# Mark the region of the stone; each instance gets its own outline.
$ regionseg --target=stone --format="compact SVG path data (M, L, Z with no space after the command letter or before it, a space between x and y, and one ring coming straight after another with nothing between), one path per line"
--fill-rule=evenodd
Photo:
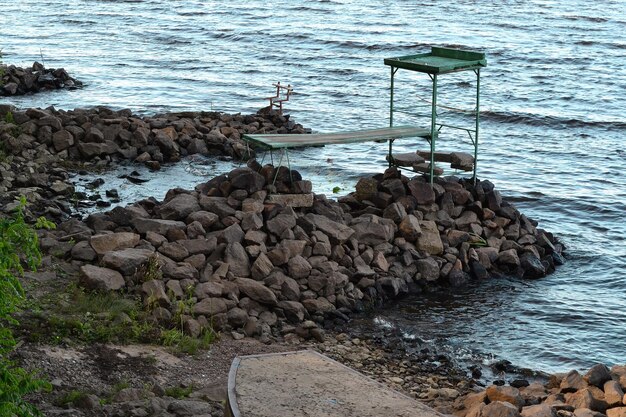
M420 236L422 232L420 227L419 220L413 215L408 215L403 218L398 226L398 230L401 236L405 238L408 242L415 242Z
M300 289L298 284L293 278L289 277L284 277L284 280L281 285L281 293L287 300L296 301L300 300Z
M311 271L312 267L310 263L304 258L299 255L289 259L288 264L289 275L293 278L296 279L304 278L308 277Z
M169 306L171 301L165 291L165 287L163 281L155 279L153 279L143 283L141 288L144 295L144 304L150 307L152 306L159 305L163 307Z
M72 134L66 130L60 130L55 132L52 137L53 145L56 151L59 152L68 148L74 144L74 138Z
M312 213L308 213L305 218L312 223L316 230L320 230L324 233L331 239L331 243L337 244L341 244L345 242L355 233L353 229L345 225L332 220L324 216Z
M291 229L296 225L296 217L292 214L279 214L270 220L266 222L266 226L267 230L275 235L280 237L286 230Z
M471 224L477 223L479 222L478 217L473 211L464 211L461 216L456 219L455 222L456 227L460 230L466 231L469 230Z
M357 183L355 187L355 197L360 201L367 200L371 200L378 190L378 181L373 178L360 178Z
M274 194L268 195L266 200L268 203L279 204L286 207L301 208L305 208L312 207L314 202L314 196L311 192L306 194Z
M560 390L562 393L573 392L586 388L588 386L587 382L583 378L576 370L572 370L562 378L560 385Z
M606 411L606 403L595 398L591 392L590 388L584 388L572 393L566 394L566 404L573 406L575 408L586 408L602 412Z
M482 417L521 417L517 407L507 402L498 401L494 401L484 406L480 415Z
M194 305L192 309L193 313L197 315L205 315L206 317L210 317L222 313L226 313L228 309L225 300L222 298L205 298L199 302Z
M174 400L168 404L167 411L179 417L188 417L197 416L208 415L212 412L212 408L210 404L204 401L184 400Z
M187 217L187 223L198 221L202 226L206 231L214 224L219 220L219 216L217 214L208 212L203 210L199 210L192 213Z
M182 245L178 242L164 242L158 249L159 252L171 259L178 262L182 261L190 255L189 251Z
M278 301L274 292L259 282L251 279L245 278L239 278L235 280L235 284L238 286L240 291L251 299L257 301L261 303L266 304L273 306L277 305Z
M250 276L250 263L247 252L240 243L236 242L228 245L225 250L224 257L225 262L229 264L230 270L235 276L246 277Z
M229 226L222 231L220 242L224 242L228 244L236 243L240 243L243 241L245 234L240 225L236 223Z
M412 180L407 183L408 190L411 194L416 200L419 206L424 206L432 204L435 202L435 194L429 183L423 182L416 180Z
M202 195L199 200L200 207L204 210L216 214L222 219L226 217L235 215L236 210L227 204L227 199L222 197L211 197Z
M180 230L184 230L186 228L186 224L181 221L159 219L139 218L134 218L131 222L139 234L144 234L149 231L160 234L166 236L170 230L176 229Z
M521 417L556 417L556 413L553 408L549 405L545 404L539 404L523 407L521 413Z
M386 218L398 223L407 216L406 210L402 204L395 202L385 208L383 212L383 218Z
M140 235L132 232L119 232L117 233L104 234L92 236L90 239L90 244L93 249L98 255L102 255L107 252L136 247L140 240Z
M429 282L435 281L439 279L440 271L439 265L432 257L427 257L427 258L416 260L417 271L421 274L421 278Z
M95 260L97 256L96 252L92 248L88 241L80 241L73 246L71 250L71 255L72 259L89 262Z
M516 249L508 249L510 250L505 250L499 253L498 257L496 261L498 264L507 266L513 268L520 266L520 260L517 253Z
M519 259L521 268L525 271L523 277L532 279L544 277L546 274L546 270L540 259L534 254L529 252L525 252ZM605 372L608 376L608 367Z
M328 313L335 310L335 306L327 299L323 297L320 297L316 299L307 299L302 301L302 303L306 309L310 314L324 313Z
M420 222L421 235L419 237L416 243L417 248L428 253L432 255L440 255L443 251L443 246L436 223L433 221L425 221Z
M614 408L608 409L606 413L607 417L626 417L626 407L618 407Z
M603 389L605 396L605 400L607 403L608 407L615 407L623 405L624 392L621 387L618 381L613 380L609 380L604 383Z
M147 249L129 248L123 250L107 252L102 259L102 262L104 266L118 271L125 275L132 275L141 265L147 261L149 257L153 255L153 251Z
M265 185L265 178L260 174L248 168L242 168L232 171L229 175L229 179L233 188L246 190L248 194L252 194L258 191L262 190Z
M575 417L606 417L606 415L602 413L585 408L581 408L574 410L574 412L573 413Z
M87 264L81 267L80 272L81 272L80 281L84 287L91 290L112 291L118 290L126 286L123 276L119 272L109 269Z
M159 212L161 218L167 220L184 220L191 214L200 210L200 206L196 197L190 194L183 193L176 196L160 207Z
M370 246L376 246L376 245L391 241L393 238L393 232L390 233L390 230L382 224L368 221L362 221L357 223L353 223L351 226L355 233L352 237L360 243Z
M251 270L251 275L253 279L258 280L262 280L268 276L271 272L274 266L265 253L260 253L259 255L253 264Z
M302 322L307 315L307 312L305 308L301 303L294 301L280 301L277 306L282 309L285 314L285 316L289 321L293 323L297 323Z
M514 405L517 409L521 409L525 402L521 395L519 390L516 388L508 386L502 386L492 385L487 388L486 392L488 400L492 402L500 401L509 403Z
M227 315L228 323L234 328L240 328L244 326L247 322L249 317L246 311L240 308L236 307L228 311Z
M609 381L611 378L610 372L607 366L600 363L591 367L588 371L583 378L589 384L601 388L603 387L605 382ZM544 272L545 275L545 269Z

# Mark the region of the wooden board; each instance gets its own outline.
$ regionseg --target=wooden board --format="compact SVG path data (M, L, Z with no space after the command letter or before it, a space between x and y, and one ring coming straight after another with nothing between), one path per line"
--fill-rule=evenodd
M400 126L396 127L392 127L341 132L337 133L317 134L247 134L243 135L243 139L271 149L278 149L298 147L331 145L332 144L343 144L373 141L383 141L414 137L428 138L430 135L430 129L423 129L410 126Z
M285 353L245 356L237 358L233 361L229 377L229 388L226 415L234 417L289 417L298 416L321 417L443 417L438 412L325 356L313 351L298 351Z

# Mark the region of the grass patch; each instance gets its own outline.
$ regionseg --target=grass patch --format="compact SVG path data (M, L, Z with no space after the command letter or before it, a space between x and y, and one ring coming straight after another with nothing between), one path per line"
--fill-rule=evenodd
M63 407L69 405L76 405L80 401L87 397L87 394L81 391L76 390L72 390L62 395L55 400L54 403L56 406Z
M195 354L199 351L208 349L213 342L217 339L217 335L214 331L206 330L197 338L192 337L185 334L180 329L171 329L169 330L162 330L161 334L160 341L163 346L170 347L181 353Z
M176 399L182 399L188 397L193 391L193 385L189 385L191 386L185 388L181 387L171 387L165 388L165 395Z

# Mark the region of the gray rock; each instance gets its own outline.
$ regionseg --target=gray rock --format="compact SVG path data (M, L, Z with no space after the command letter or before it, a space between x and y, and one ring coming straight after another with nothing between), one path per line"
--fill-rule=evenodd
M251 279L243 278L239 278L235 280L235 282L241 292L253 300L257 301L264 304L268 304L274 306L278 303L276 296L273 291L272 291L261 283L257 281Z
M92 248L88 241L80 241L73 246L71 250L71 255L72 259L89 262L95 260L97 255Z
M240 328L244 326L247 322L249 317L246 311L240 308L236 307L228 311L227 315L228 323L234 328Z
M184 220L191 214L200 210L200 206L196 197L190 194L183 193L176 196L159 208L159 213L161 218L167 220Z
M158 219L140 218L134 218L131 222L136 229L139 233L144 234L149 231L157 233L166 236L170 230L176 229L179 230L183 230L186 228L186 224L184 222L171 220Z
M299 255L289 259L288 264L289 275L295 279L306 278L310 273L312 268L310 264L306 259Z
M393 238L393 229L391 230L382 224L370 221L361 221L352 224L351 227L355 232L352 237L360 243L370 246L376 246L376 245L391 241Z
M439 279L440 272L439 265L433 258L427 256L427 258L416 260L417 271L421 274L422 279L424 279L429 282L435 281Z
M217 215L222 219L229 216L234 216L236 211L232 207L227 204L227 199L222 197L215 197L201 196L199 200L199 204L203 210L213 213Z
M517 253L516 249L508 249L500 252L496 261L499 265L505 265L509 267L516 267L520 266L520 260Z
M273 203L283 205L283 206L296 208L301 207L307 208L313 206L314 200L314 196L310 193L305 194L272 194L267 196L267 203Z
M584 375L584 379L591 385L601 388L603 387L605 382L609 381L611 378L610 372L606 365L599 363L590 368L586 374ZM545 269L544 274L545 276Z
M209 317L219 314L228 312L228 309L225 300L222 298L206 298L195 304L192 310L194 314L199 315L203 315Z
M268 231L279 237L283 234L285 230L292 229L296 224L296 217L292 214L280 214L265 223Z
M206 415L210 415L212 409L210 404L206 402L202 401L184 400L173 400L169 405L167 409L170 413L174 413L177 417L188 417Z
M222 231L221 240L219 240L229 244L236 243L240 243L243 241L245 234L240 225L236 223L229 226Z
M144 302L147 306L159 305L163 307L168 307L171 302L168 296L165 291L165 287L162 280L152 279L152 280L147 281L142 284L142 292L144 295Z
M410 242L415 242L419 238L422 233L420 226L419 221L414 215L406 215L401 221L398 228L400 235Z
M74 138L72 134L66 130L59 130L53 134L52 141L53 141L53 145L56 151L59 152L68 148L74 144Z
M435 196L434 192L429 183L423 182L416 180L412 180L407 183L407 186L411 194L416 200L418 205L423 206L429 205L435 203Z
M456 219L455 222L456 227L460 230L466 231L469 230L471 224L477 223L479 222L478 217L475 212L471 211L464 211L461 216Z
M268 276L271 272L274 266L269 259L264 253L260 253L259 255L253 264L251 270L251 275L253 279L258 280L262 280Z
M335 310L335 306L331 303L325 297L320 297L316 299L307 299L302 301L302 303L306 309L310 314L327 313Z
M250 276L250 263L247 252L240 243L236 242L231 244L227 245L224 255L224 259L229 265L230 270L235 276L246 277Z
M138 234L130 232L120 232L114 233L97 235L90 237L90 244L91 246L97 254L101 255L107 252L112 251L135 247L140 242L140 237Z
M383 218L386 218L398 223L404 218L405 218L407 214L404 206L396 202L384 208L383 214Z
M109 269L87 264L80 268L81 273L80 282L85 288L93 290L112 291L119 290L125 286L125 280L119 272Z
M281 293L285 299L293 301L298 301L300 298L300 291L298 283L294 279L290 277L285 277L281 285Z
M188 215L187 222L189 223L197 221L202 225L205 230L209 230L209 228L219 220L219 216L217 214L202 210L198 210Z
M190 255L188 250L184 246L177 242L164 242L158 249L159 252L171 259L175 261L182 261Z
M543 277L546 275L546 270L540 259L532 253L528 252L521 255L520 260L520 265L524 272L524 278L531 278L531 279ZM606 373L608 376L608 367Z
M107 252L102 259L102 263L107 267L118 271L125 275L130 275L136 271L138 267L145 263L154 252L150 250L144 249L131 248L118 251Z
M345 225L332 220L324 216L311 213L309 213L304 217L312 223L316 230L320 230L328 236L334 244L343 243L346 241L355 233L353 229Z
M436 223L433 221L425 221L420 222L421 233L416 243L417 248L426 252L432 255L437 255L443 253L443 246Z

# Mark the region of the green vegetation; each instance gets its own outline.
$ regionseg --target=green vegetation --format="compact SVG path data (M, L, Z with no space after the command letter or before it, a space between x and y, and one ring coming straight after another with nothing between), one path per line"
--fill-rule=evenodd
M84 399L88 395L81 391L73 390L64 394L55 400L55 405L62 407L68 405L76 405L80 401Z
M50 383L38 378L35 374L18 366L8 358L15 348L16 343L10 326L18 324L14 317L24 297L24 292L18 277L24 274L24 265L33 270L40 264L41 260L37 235L34 229L25 222L24 217L25 198L22 196L21 203L13 217L0 219L0 417L25 416L36 416L41 414L34 406L23 399L26 394L37 391L51 389ZM51 223L40 217L34 227L53 227Z
M177 399L182 399L187 397L192 393L194 388L192 384L189 386L185 388L181 387L171 387L165 388L165 395Z

